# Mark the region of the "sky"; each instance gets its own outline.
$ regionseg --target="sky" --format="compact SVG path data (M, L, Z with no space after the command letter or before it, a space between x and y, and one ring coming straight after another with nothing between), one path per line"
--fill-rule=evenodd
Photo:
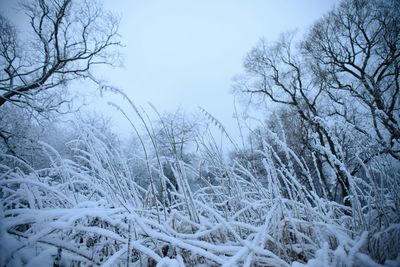
M114 0L105 2L105 7L121 16L120 32L125 46L122 50L124 61L124 68L105 72L103 77L120 88L137 104L146 107L149 100L160 112L173 112L179 107L187 112L194 112L201 106L223 123L229 132L235 131L236 123L232 117L234 112L233 103L234 96L231 92L233 77L243 72L242 62L247 52L262 38L271 41L276 40L282 32L306 28L334 6L337 1L329 0L290 0L286 1L256 0L252 1L242 0L204 0L200 1L182 0L161 0L135 1ZM119 128L124 131L123 121L118 120L118 114L114 119Z
M243 72L242 63L247 52L262 38L271 41L276 40L282 32L298 29L305 29L333 7L337 1L333 0L288 0L284 1L262 0L150 0L104 0L104 7L121 17L120 32L123 45L121 52L125 67L112 69L108 68L97 71L98 76L121 89L138 105L148 109L147 102L151 102L161 112L173 112L180 108L188 113L197 111L199 106L205 109L224 124L229 131L235 131L236 123L233 118L233 109L232 78ZM92 100L90 108L112 117L114 128L123 135L130 131L129 125L115 109L107 105L108 101L116 102L125 109L129 109L123 100L119 97L108 95L101 100ZM4 9L16 4L14 0L0 0Z

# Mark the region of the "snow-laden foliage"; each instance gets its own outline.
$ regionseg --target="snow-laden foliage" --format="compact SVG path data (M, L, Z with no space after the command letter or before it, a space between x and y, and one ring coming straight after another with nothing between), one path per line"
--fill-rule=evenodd
M92 127L79 124L79 137L68 144L74 155L73 159L64 159L51 147L45 143L39 143L52 165L47 169L35 169L14 157L4 155L2 159L0 183L1 208L0 237L0 258L2 266L180 266L377 266L383 265L394 266L400 262L400 227L399 198L400 180L399 174L391 173L387 162L377 160L365 167L364 174L369 180L354 176L350 176L352 208L317 195L314 188L308 188L301 181L313 181L315 173L282 141L277 140L285 153L285 160L281 160L276 148L264 140L261 150L257 150L264 172L255 171L242 160L228 164L214 156L220 152L205 143L199 148L200 166L188 164L178 158L137 154L136 159L148 170L146 188L139 185L130 161L112 145L107 137ZM164 174L165 164L170 166L175 182ZM202 185L194 192L188 182Z

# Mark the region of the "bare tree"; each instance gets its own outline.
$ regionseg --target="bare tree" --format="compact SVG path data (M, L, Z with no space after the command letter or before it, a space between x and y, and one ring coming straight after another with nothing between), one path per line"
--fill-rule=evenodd
M199 129L201 122L196 118L189 117L183 113L179 109L174 113L167 113L162 115L158 114L159 118L155 123L155 140L157 144L157 149L160 156L164 159L162 163L163 171L164 175L168 178L170 182L167 186L167 189L173 186L178 190L178 181L172 168L176 168L176 170L180 170L180 161L190 164L195 157L194 152L197 145L197 138L199 134Z
M28 17L30 25L30 32L18 35L16 29L4 16L0 16L0 107L8 102L24 107L29 106L40 112L43 109L57 109L66 99L55 101L48 94L48 89L66 86L69 81L79 78L91 77L89 70L94 66L100 64L111 64L116 63L115 53L112 48L120 45L119 37L117 32L119 23L118 19L110 13L103 11L100 4L94 0L77 1L67 0L38 0L23 2L20 6Z
M350 176L357 174L363 165L380 155L390 155L396 159L400 159L399 91L400 23L398 16L400 4L396 1L345 0L336 8L313 26L304 40L295 43L293 34L284 35L278 42L272 44L262 41L248 55L245 61L247 74L238 86L242 92L264 96L275 102L292 107L313 132L306 143L310 152L317 155L317 165L323 179L328 184L332 182L324 175L330 175L334 170L336 182L340 189L346 205L350 205Z
M163 156L174 158L185 161L190 161L190 156L188 155L191 145L193 149L196 145L196 138L198 134L197 132L199 127L200 122L195 118L189 118L178 110L174 113L168 113L160 116L159 121L157 121L156 135L156 139L158 144L158 148Z
M353 0L342 2L339 7L313 26L307 38L303 43L303 49L305 56L311 58L314 74L327 84L329 98L336 103L335 113L344 118L357 129L372 136L381 147L376 153L388 153L396 159L400 160L400 124L399 120L400 110L399 85L400 63L400 19L398 15L400 11L400 1L377 1ZM360 105L359 110L365 111L364 118L369 120L367 127L373 129L372 133L352 119L352 113L348 112L348 105ZM364 161L369 161L373 156L364 157ZM345 100L351 100L352 104Z
M293 34L289 34L282 37L278 42L270 45L264 41L261 41L258 46L249 53L245 61L245 67L247 71L247 81L241 84L241 88L242 92L266 96L271 100L277 103L290 106L297 112L299 116L315 134L311 139L308 136L306 145L311 153L318 153L319 155L317 163L319 171L325 184L330 184L329 177L325 177L324 165L329 164L330 168L336 172L336 179L341 188L344 197L349 196L349 182L347 178L343 173L340 166L331 161L330 153L341 160L341 154L336 145L330 132L321 121L320 119L326 112L322 93L325 89L324 84L320 84L314 81L307 67L302 60L300 54L295 52L295 48L293 44ZM328 149L328 151L321 151L316 147L321 146ZM346 204L351 205L348 201Z

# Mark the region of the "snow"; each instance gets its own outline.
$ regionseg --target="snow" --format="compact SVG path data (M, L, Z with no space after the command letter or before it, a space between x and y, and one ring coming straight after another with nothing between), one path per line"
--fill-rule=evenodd
M171 259L167 257L163 257L157 264L156 267L185 267L184 263L183 262L181 257L180 260L175 259Z
M128 258L131 266L154 264L167 267L200 266L250 266L254 265L306 267L328 266L382 266L398 266L400 245L396 238L400 236L399 217L396 213L396 202L387 198L396 196L399 176L385 177L392 186L381 188L375 192L390 192L379 196L379 202L370 193L361 195L360 191L373 192L367 181L358 178L350 180L356 189L351 192L360 199L353 208L357 216L347 216L349 208L310 191L302 182L318 179L288 147L284 147L284 158L290 157L291 164L285 164L271 145L264 144L264 150L259 152L261 159L259 167L265 172L261 175L235 161L230 165L222 161L208 170L215 177L214 182L195 187L190 185L189 181L201 180L203 173L192 166L181 161L171 162L171 158L160 158L168 163L179 183L179 190L170 189L170 199L163 199L167 194L160 192L163 179L167 179L157 160L149 160L152 180L148 179L146 187L139 187L131 171L127 171L128 160L92 131L73 144L81 148L75 150L79 157L64 160L57 155L50 168L34 170L30 168L1 167L6 169L0 179L1 208L0 213L0 264L7 266L52 265L57 257L62 264L69 265L75 262L108 266L126 266ZM345 170L346 166L322 147L316 147L329 156L329 160ZM368 225L366 218L372 216L383 219L380 224ZM391 208L377 208L379 203L391 203ZM298 165L302 176L298 176L293 167ZM382 184L372 184L378 189ZM58 153L50 149L52 154Z

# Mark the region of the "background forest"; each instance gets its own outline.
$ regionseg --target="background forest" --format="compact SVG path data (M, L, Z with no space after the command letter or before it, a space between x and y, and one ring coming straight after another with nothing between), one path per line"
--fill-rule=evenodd
M138 106L120 90L96 76L96 67L106 65L119 66L121 39L118 33L119 19L95 1L38 0L20 3L26 17L28 33L22 35L4 14L0 16L0 266L340 266L400 266L400 16L400 2L396 0L343 0L303 33L284 33L274 42L262 39L244 56L243 73L236 76L232 86L234 95L243 103L234 109L238 131L230 134L214 115L202 108L194 115L178 109L176 113L161 113L151 104L145 108ZM91 83L102 93L122 96L129 105L128 110L115 103L110 103L131 126L133 135L124 139L110 129L108 119L103 116L81 112L79 99L71 94L71 87L80 82ZM240 110L269 108L269 115L248 116Z

